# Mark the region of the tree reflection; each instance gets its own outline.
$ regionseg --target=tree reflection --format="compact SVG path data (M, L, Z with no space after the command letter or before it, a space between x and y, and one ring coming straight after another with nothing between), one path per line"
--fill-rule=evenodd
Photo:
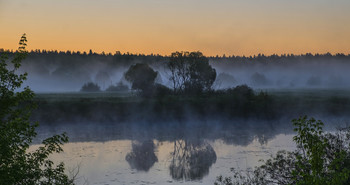
M125 159L129 164L131 168L136 169L140 171L148 171L154 164L154 163L158 161L158 159L154 152L155 152L155 145L152 140L148 140L143 142L133 141L132 146L132 151L126 155Z
M215 152L211 145L206 142L202 141L191 141L186 139L184 140L176 140L174 143L174 152L171 153L172 159L169 169L170 169L170 173L173 179L178 180L198 180L202 178L209 173L209 169L212 164L216 162L217 157Z

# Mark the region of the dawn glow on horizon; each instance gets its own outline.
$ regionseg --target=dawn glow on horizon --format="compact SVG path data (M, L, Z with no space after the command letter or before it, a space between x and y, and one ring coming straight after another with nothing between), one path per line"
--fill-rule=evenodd
M293 0L153 0L22 0L0 0L0 48L15 50L18 46L18 41L22 33L26 33L28 40L28 50L39 49L43 50L80 51L108 52L115 53L115 51L150 54L150 53L167 55L175 51L200 51L207 55L255 55L261 53L268 55L290 53L296 54L309 53L350 53L350 0Z

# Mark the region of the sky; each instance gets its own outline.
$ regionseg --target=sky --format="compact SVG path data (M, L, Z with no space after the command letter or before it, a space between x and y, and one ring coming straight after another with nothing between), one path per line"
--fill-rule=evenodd
M290 53L296 54L309 53L350 53L350 0L344 0L29 0L0 0L0 48L9 49L17 49L18 41L23 32L27 34L29 50L34 49L84 51L107 52L115 53L115 51L150 54L150 53L168 55L175 51L200 51L209 56L218 55L255 55L261 53L268 55Z

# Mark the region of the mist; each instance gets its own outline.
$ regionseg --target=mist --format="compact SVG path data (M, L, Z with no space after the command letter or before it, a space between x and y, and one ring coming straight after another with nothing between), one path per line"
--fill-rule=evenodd
M347 70L350 69L350 57L345 55L332 55L328 54L320 55L309 55L289 56L275 56L235 57L209 57L210 64L216 70L217 76L212 88L217 89L224 89L234 87L238 85L245 84L255 89L313 89L318 88L335 89L346 89L350 88L350 75ZM122 82L129 85L123 77L124 74L131 65L137 63L148 63L158 74L155 82L162 84L171 88L170 74L167 68L168 57L156 55L142 55L124 54L116 53L115 55L90 53L90 54L55 52L47 53L30 52L28 57L23 63L20 71L28 73L28 79L24 85L29 86L36 92L75 92L79 91L84 83L93 82L99 85L103 91L110 86Z
M347 72L350 66L350 62L346 60L328 60L320 59L322 60L302 61L295 62L291 61L282 62L262 63L261 62L255 63L247 63L243 62L235 63L221 63L218 61L212 61L211 64L216 69L218 75L214 87L218 89L223 88L228 88L240 84L246 84L251 87L256 88L335 88L350 88L350 82L345 79L350 79L350 74Z

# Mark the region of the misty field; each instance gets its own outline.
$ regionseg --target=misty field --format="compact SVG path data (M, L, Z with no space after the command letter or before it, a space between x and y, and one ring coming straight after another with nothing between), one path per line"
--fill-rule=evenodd
M266 120L291 119L296 116L306 114L321 117L347 117L350 112L350 90L310 89L284 89L279 90L275 89L267 89L261 90L264 96L259 96L259 90L255 92L257 98L247 99L236 99L227 94L212 96L187 97L169 96L150 98L139 97L132 93L107 93L103 92L97 93L47 93L37 94L35 100L38 104L38 109L34 111L34 119L40 121L41 124L48 124L79 121L112 123L116 122L145 121L160 122L169 121L208 120L219 119L223 120L238 119L259 119Z

